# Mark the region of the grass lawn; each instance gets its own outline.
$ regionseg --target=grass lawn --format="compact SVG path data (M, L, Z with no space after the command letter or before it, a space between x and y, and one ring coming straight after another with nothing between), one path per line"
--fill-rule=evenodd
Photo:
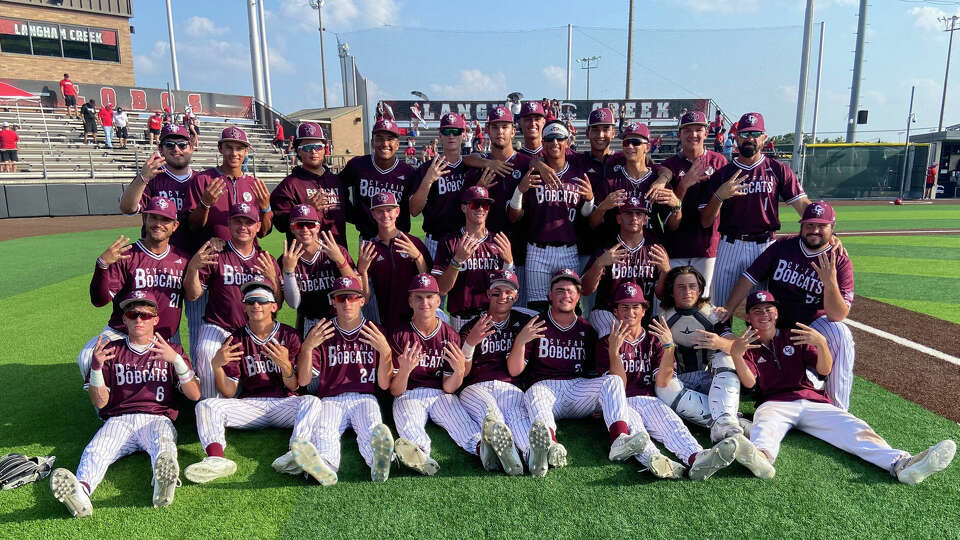
M910 205L898 206L886 204L876 205L836 206L838 231L879 231L892 230L960 228L960 205ZM793 208L780 205L780 220L782 224L782 232L799 232L799 216Z

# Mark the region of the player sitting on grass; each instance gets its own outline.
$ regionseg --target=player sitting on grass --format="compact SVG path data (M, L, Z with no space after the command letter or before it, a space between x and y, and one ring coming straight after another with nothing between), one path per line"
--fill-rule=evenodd
M101 337L95 347L86 385L91 401L105 422L83 451L76 475L63 468L55 469L51 475L50 484L54 497L65 505L75 517L87 517L93 512L90 496L102 480L109 466L123 456L142 450L149 453L153 469L153 503L155 507L166 506L172 503L179 478L179 466L177 462L176 432L173 423L178 414L178 400L174 392L178 386L187 398L195 401L200 398L200 388L192 368L179 345L169 343L154 331L158 322L157 303L152 293L135 289L119 302L127 332L126 339L114 341Z
M335 485L340 462L340 437L350 426L356 434L360 453L371 470L371 477L374 482L385 482L389 475L394 447L394 440L389 428L383 424L375 391L388 389L393 375L392 351L386 338L378 325L365 319L361 311L365 301L361 282L356 278L344 276L334 281L330 295L337 316L329 320L321 319L307 335L297 358L297 372L300 385L306 387L315 376L316 396L303 396L290 448L296 464L324 486Z
M224 398L206 398L196 405L196 421L200 443L207 455L203 460L185 468L185 476L194 483L204 483L231 475L236 471L236 463L224 457L225 431L227 427L248 430L270 428L292 428L300 399L296 394L298 386L293 364L300 347L300 338L295 328L274 321L278 306L272 286L265 282L251 281L242 286L244 311L247 323L228 337L212 359L211 364L217 390Z
M775 461L783 438L791 428L796 428L888 471L902 483L914 485L949 466L956 452L956 442L945 440L916 455L892 448L867 423L833 404L825 391L825 380L834 364L824 335L800 322L791 331L777 329L779 305L770 291L756 291L747 296L746 320L750 327L733 343L731 352L742 387L755 393L757 404L750 439L771 463Z

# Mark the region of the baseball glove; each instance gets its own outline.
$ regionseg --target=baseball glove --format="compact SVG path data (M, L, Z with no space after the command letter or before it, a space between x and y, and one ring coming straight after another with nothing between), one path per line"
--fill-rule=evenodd
M11 453L0 457L0 489L7 490L16 488L48 476L55 460L55 456L43 456L28 458L23 454Z

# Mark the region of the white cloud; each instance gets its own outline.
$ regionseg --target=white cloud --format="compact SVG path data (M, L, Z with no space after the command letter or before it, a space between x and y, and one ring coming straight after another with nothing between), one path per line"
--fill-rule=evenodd
M292 74L296 72L295 66L278 50L273 47L268 47L270 70L271 68L271 74L275 73L282 74Z
M908 14L914 17L914 26L919 29L925 32L937 32L933 35L940 35L940 31L944 30L944 25L937 19L941 17L949 17L951 14L933 6L923 6L921 7L914 7L908 10ZM953 13L960 16L960 7Z
M878 106L884 105L889 101L885 93L875 90L868 90L862 92L862 101L869 105L873 105Z
M698 12L721 12L725 13L746 12L756 11L760 4L760 0L678 0L680 4L688 9Z
M324 29L350 30L359 28L378 27L396 23L400 12L399 7L394 0L327 0L323 8ZM302 0L284 0L279 9L278 14L280 18L293 23L305 30L317 30L317 11L310 7L309 2Z
M163 58L169 56L169 44L165 41L155 41L151 50L148 54L136 55L134 58L137 71L147 74L159 74L163 68Z
M216 26L212 20L205 17L197 16L193 16L186 21L183 26L187 35L196 38L207 38L223 34L228 32L230 28Z
M543 68L542 73L545 78L554 85L560 87L564 87L566 84L566 71L565 69L555 65L551 65Z
M501 72L487 75L478 69L460 70L458 81L451 83L429 83L427 94L433 99L488 99L492 96L506 96L507 92L506 76Z

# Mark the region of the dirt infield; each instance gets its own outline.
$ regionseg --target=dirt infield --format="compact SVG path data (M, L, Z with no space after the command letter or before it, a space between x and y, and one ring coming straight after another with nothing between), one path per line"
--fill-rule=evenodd
M127 227L138 227L141 223L141 216L111 215L109 216L88 216L66 217L10 218L0 220L0 241L17 238L74 232Z

